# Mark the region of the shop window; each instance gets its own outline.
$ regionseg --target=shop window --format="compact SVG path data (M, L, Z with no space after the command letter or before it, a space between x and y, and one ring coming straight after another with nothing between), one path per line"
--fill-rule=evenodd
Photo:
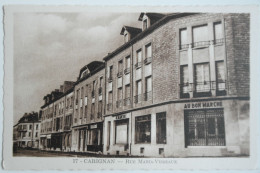
M209 73L209 63L205 63L203 64L195 64L194 66L195 76L194 74L195 82L195 97L198 96L209 96L211 95L210 90L211 92L211 85Z
M216 86L217 88L216 93L218 96L221 95L226 95L226 89L225 74L225 70L224 61L219 61L215 63L216 65Z
M110 144L110 135L111 131L110 133L111 129L111 121L108 121L107 128L107 144L108 148L107 149L108 151Z
M210 109L208 110L190 110L184 111L185 117L185 143L186 147L189 146L224 146L225 144L225 135L224 120L224 116L223 109Z
M167 139L166 132L166 112L161 112L163 113L157 113L156 116L156 139L158 144L166 144L166 137Z
M100 137L101 133L99 129L95 129L91 130L88 130L87 133L88 138L87 143L87 145L100 145Z
M136 117L135 120L135 129L136 137L135 135L136 141L136 143L150 143L151 141L151 115L146 115L144 116Z
M128 120L119 120L115 122L115 143L118 144L128 144Z

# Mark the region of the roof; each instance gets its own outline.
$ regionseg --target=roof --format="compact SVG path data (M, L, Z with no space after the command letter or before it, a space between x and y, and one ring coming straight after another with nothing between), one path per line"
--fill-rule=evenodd
M128 26L123 26L121 30L120 34L123 35L125 30L129 32L132 36L136 35L142 32L142 29Z
M143 16L146 15L151 19L157 19L157 20L162 18L166 15L165 14L159 13L141 13L138 19L140 21L144 20L143 19Z
M79 83L84 80L93 75L99 71L105 68L105 63L100 61L94 61L90 63L81 68L77 81L76 80L75 85ZM80 78L82 73L86 70L87 69L89 70L89 74L85 76L82 78Z
M162 18L156 22L148 28L137 35L129 41L124 44L115 50L111 53L110 53L102 59L105 61L106 61L110 59L114 56L121 52L123 50L127 48L131 45L133 44L147 35L156 29L169 21L169 20L174 19L191 15L197 14L199 13L172 13L167 15L166 15Z
M33 112L31 113L26 113L19 119L18 123L25 123L36 122L40 121L38 114L38 112Z

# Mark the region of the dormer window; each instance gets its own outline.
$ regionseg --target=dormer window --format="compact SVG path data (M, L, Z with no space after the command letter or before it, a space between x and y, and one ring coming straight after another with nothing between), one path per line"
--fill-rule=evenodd
M124 41L125 43L129 41L127 32L124 36Z
M90 72L89 71L87 68L86 70L82 72L81 77L82 78L86 76L88 76L86 75Z
M148 26L147 25L147 20L146 18L143 22L143 30L146 30Z

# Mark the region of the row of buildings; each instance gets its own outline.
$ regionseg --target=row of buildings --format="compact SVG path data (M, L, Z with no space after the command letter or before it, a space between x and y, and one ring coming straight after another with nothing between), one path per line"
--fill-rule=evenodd
M13 140L14 148L18 147L23 148L39 148L40 138L40 133L41 117L41 113L36 112L32 112L30 113L26 113L19 119L18 123L13 126Z
M106 155L122 155L157 157L223 156L249 155L249 69L249 43L250 39L249 28L250 14L188 13L172 13L168 14L150 13L141 13L138 19L142 27L138 28L123 26L120 34L124 39L124 44L103 58L104 62L94 61L81 68L76 82L66 81L57 89L44 96L44 104L41 108L40 150L54 150L68 152L89 152L102 153Z

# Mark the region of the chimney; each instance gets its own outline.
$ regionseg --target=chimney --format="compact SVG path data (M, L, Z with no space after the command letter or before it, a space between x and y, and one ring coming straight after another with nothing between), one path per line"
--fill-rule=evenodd
M64 88L63 85L60 85L60 92L64 93L62 92L64 92Z

